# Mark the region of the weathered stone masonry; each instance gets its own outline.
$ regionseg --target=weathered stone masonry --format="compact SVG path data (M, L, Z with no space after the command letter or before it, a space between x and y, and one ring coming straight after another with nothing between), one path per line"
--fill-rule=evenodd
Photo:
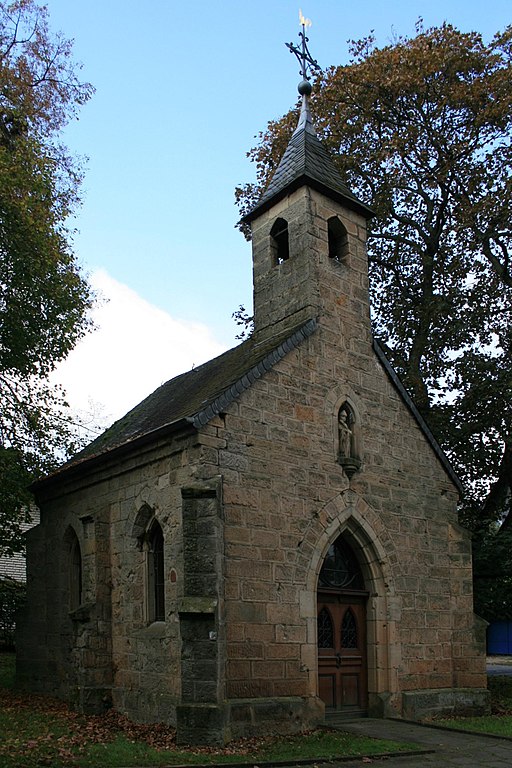
M19 632L19 675L28 687L61 695L85 711L100 711L111 704L136 720L177 724L178 742L224 743L234 737L271 731L296 732L323 720L325 712L421 717L430 712L483 708L486 698L482 630L472 611L471 553L468 534L456 523L459 481L370 333L365 221L371 213L345 186L312 129L305 96L301 121L266 194L248 217L253 233L255 332L251 339L208 363L163 385L59 472L38 484L36 491L42 519L27 540L29 604ZM321 641L318 616L320 596L335 620ZM324 582L327 565L338 581ZM339 559L348 550L357 566Z

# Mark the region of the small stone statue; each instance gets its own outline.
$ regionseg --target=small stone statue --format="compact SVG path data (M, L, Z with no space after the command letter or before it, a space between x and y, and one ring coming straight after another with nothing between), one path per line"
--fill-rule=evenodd
M353 443L352 420L351 415L346 408L342 407L339 412L338 420L339 442L339 453L340 457L351 457L353 453Z
M344 403L338 413L338 461L343 468L349 480L361 467L361 461L358 455L358 446L359 442L356 435L356 421L352 410L348 404Z

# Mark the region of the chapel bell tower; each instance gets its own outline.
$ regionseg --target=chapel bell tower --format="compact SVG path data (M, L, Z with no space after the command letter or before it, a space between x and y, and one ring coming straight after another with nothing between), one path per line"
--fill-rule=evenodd
M303 23L300 48L286 44L300 62L302 80L297 88L303 100L298 124L270 183L256 206L244 217L244 221L251 224L253 257L254 324L256 333L266 335L293 327L312 317L329 317L340 322L340 307L356 314L365 327L364 337L370 334L366 245L366 222L373 214L371 209L354 196L343 181L328 152L317 137L310 113L309 100L312 88L309 78L311 71L319 68L309 52Z

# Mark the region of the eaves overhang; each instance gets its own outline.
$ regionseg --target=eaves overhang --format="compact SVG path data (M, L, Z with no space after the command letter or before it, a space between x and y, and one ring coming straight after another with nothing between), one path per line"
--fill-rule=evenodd
M197 432L213 418L223 412L245 391L289 353L315 332L317 325L317 318L311 318L286 334L278 337L274 343L270 338L258 343L256 336L251 346L254 362L248 365L239 375L227 380L224 386L204 398L200 408L188 413L181 413L179 417L138 434L127 434L117 444L102 446L94 453L94 442L89 447L51 474L33 483L31 488L34 492L38 492L62 481L88 473L150 445L179 433L190 433ZM182 382L181 387L186 386L187 377L193 378L196 369L179 378ZM172 380L163 387L173 385Z
M283 199L302 187L307 186L315 190L369 220L375 216L375 212L370 207L363 203L354 196L347 194L335 189L315 178L306 174L302 174L282 188L273 195L265 198L240 219L245 223L250 223L267 211Z
M127 457L132 453L137 452L145 447L180 433L194 432L193 423L187 418L181 418L172 423L166 424L101 453L88 455L82 459L72 459L52 473L33 482L30 486L30 490L35 494L65 480L71 480L76 477L93 472L102 465Z

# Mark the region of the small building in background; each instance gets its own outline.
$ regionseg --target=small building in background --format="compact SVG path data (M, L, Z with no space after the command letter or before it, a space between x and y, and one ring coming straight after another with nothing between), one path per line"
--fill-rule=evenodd
M20 606L24 603L25 597L26 569L26 559L24 553L16 553L13 557L0 556L0 648L13 649L15 645L16 614ZM39 523L39 509L35 506L31 511L31 522L22 524L22 529L25 533Z

